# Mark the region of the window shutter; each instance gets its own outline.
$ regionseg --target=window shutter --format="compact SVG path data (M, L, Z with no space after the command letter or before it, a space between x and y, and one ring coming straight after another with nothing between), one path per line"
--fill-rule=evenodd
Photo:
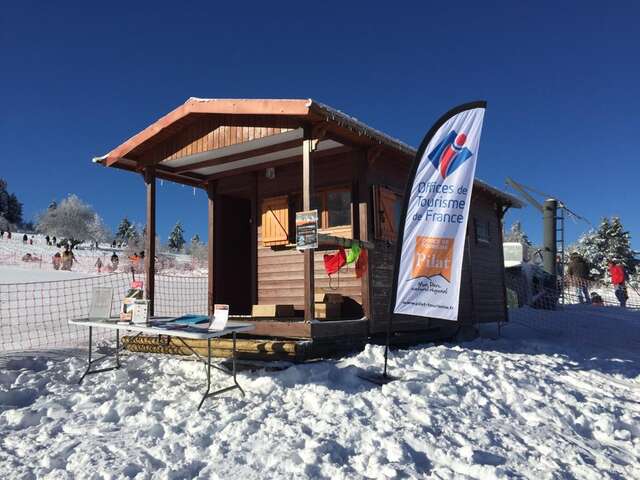
M286 245L289 241L289 213L288 196L283 196L273 197L264 199L262 203L261 228L261 232L262 242L264 246L269 246Z
M384 187L378 186L374 186L374 206L376 215L374 217L375 222L376 238L380 240L395 241L397 237L396 227L399 223L397 218L396 205L400 197L392 191Z

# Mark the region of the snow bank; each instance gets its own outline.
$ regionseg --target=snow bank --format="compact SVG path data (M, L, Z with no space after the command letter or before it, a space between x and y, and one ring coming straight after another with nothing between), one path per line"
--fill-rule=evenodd
M403 378L380 388L359 379L357 372L382 365L383 348L371 345L358 355L346 359L293 366L283 371L247 370L238 376L248 395L244 398L235 393L206 401L200 413L196 409L204 379L202 364L154 355L129 355L121 370L89 376L82 386L75 384L86 365L76 354L63 359L38 356L7 357L0 367L0 478L122 478L199 479L310 478L347 479L374 478L579 478L583 479L640 478L640 357L637 349L611 351L605 337L599 346L567 344L560 336L511 324L499 340L481 339L462 345L422 346L392 353L392 372ZM627 311L629 328L640 330L637 313ZM230 379L216 372L213 380L222 384ZM585 322L598 323L598 318L585 317Z

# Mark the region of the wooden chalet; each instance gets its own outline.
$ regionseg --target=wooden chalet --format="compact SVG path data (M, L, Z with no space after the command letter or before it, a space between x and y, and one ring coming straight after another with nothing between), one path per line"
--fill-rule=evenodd
M273 311L272 318L245 317L255 323L254 337L270 342L288 338L303 343L307 356L310 344L316 353L338 351L341 345L363 344L368 338L386 332L397 224L401 201L415 149L345 114L313 100L191 99L94 162L144 175L147 197L146 291L153 309L157 178L204 189L208 196L208 304L211 311L215 303L229 304L232 315L250 316L257 311ZM507 321L502 245L502 218L507 208L520 205L516 199L478 180L474 185L462 279L460 317L459 323L420 319L393 323L395 332L425 333L431 339L453 336L461 328L470 329L478 322ZM359 279L353 268L346 268L329 278L324 269L323 253L334 253L339 246L349 247L355 241L368 251L368 266ZM312 209L319 209L320 252L295 250L295 212ZM339 293L345 298L331 319L316 294ZM293 305L295 310L282 319L283 305Z

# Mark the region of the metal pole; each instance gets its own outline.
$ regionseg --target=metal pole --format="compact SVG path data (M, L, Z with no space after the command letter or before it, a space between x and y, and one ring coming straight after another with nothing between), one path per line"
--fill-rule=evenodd
M544 240L543 257L543 262L544 270L555 278L556 278L557 235L557 200L553 199L544 200L543 211Z

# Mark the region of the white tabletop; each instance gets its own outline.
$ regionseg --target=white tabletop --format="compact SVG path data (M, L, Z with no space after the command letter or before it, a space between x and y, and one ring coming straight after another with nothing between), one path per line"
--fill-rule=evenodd
M86 318L69 320L68 323L72 325L130 331L145 333L152 335L162 335L195 339L206 339L224 336L236 332L244 332L253 330L255 326L251 324L233 321L228 321L224 330L218 331L208 331L209 324L205 323L197 325L174 328L169 327L177 325L170 323L177 317L151 317L149 324L120 323L118 317L108 319L91 319Z

